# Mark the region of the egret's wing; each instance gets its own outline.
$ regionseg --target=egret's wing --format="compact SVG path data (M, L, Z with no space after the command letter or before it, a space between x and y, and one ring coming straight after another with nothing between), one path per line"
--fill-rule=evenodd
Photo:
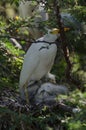
M20 82L19 82L19 87L23 87L23 86L26 82L30 80L31 76L34 73L34 71L38 65L39 63L39 60L40 58L39 58L39 52L35 50L35 53L33 49L27 52L24 58L23 66L21 71L21 74L20 74ZM33 50L33 51L32 50ZM32 51L32 52L31 52ZM29 53L30 52L30 53Z

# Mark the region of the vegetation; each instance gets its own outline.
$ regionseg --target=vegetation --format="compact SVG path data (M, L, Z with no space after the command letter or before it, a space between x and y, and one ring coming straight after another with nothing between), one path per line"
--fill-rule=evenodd
M70 92L69 96L61 96L57 97L57 100L63 99L66 105L73 108L77 108L78 112L74 114L74 113L71 112L66 110L60 109L57 105L49 108L50 107L44 106L40 107L34 106L22 105L20 106L16 100L17 100L19 90L18 89L19 76L21 68L23 61L23 57L27 49L28 43L32 42L32 38L29 32L26 30L21 33L21 29L22 25L24 27L28 26L29 27L33 27L33 18L28 18L25 20L20 19L22 18L16 17L13 19L8 19L7 20L6 15L1 15L4 14L3 8L0 12L0 67L0 129L3 130L55 130L58 128L59 130L63 129L64 130L86 130L86 54L86 31L85 34L81 32L80 33L76 32L74 35L73 31L75 27L73 25L73 30L71 29L69 33L66 33L67 42L67 46L70 52L69 60L73 63L70 71L69 69L69 73L71 73L71 77L76 80L76 83L72 81L69 82L69 80L66 76L66 69L67 65L64 54L63 54L62 50L61 45L59 47L55 63L52 69L52 73L56 74L56 79L59 84L64 84L69 87ZM59 0L60 8L61 12L71 13L73 15L77 18L79 22L84 22L86 26L86 20L85 22L86 16L86 4L85 0L61 0L60 2ZM44 32L45 34L44 26L53 27L57 27L59 26L57 22L56 16L53 15L54 9L54 4L53 0L48 0L46 3L46 9L50 16L51 16L49 20L45 22L40 23L40 27ZM12 37L16 39L17 39L22 47L22 49L20 49L13 45L10 41L11 36ZM19 3L19 1L18 0L12 1L8 0L7 2L11 4L16 3L17 7ZM7 99L11 100L11 98L15 100L10 104L6 102ZM0 7L1 9L1 5L4 5L4 0L3 0L1 1L0 2ZM4 104L3 101L7 103L8 104ZM32 0L35 1L37 0ZM16 104L15 106L13 105Z

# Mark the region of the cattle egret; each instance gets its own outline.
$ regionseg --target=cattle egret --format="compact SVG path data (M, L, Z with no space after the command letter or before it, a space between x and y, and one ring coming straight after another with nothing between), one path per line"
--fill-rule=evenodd
M50 30L48 30L48 33L42 37L36 40L36 42L32 43L32 44L28 50L25 56L24 55L24 60L22 69L20 75L19 87L20 89L21 98L25 100L25 98L28 103L29 103L28 92L27 88L32 81L35 82L33 81L38 81L48 74L50 71L53 65L57 50L57 46L55 42L58 37L60 36L59 31L60 33L59 29L55 29L57 28ZM65 28L64 31L67 31Z

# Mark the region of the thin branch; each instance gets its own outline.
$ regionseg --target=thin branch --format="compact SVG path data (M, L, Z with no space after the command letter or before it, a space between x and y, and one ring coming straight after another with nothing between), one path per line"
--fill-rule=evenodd
M79 89L80 87L80 83L76 81L76 80L71 77L71 74L72 64L69 58L69 49L67 45L68 45L67 42L68 44L66 36L64 31L63 24L61 21L62 21L61 18L60 12L59 7L60 9L58 2L58 0L55 0L54 3L55 11L57 19L57 23L60 29L60 34L62 46L62 48L64 55L66 63L67 63L66 74L67 81L69 81L75 84L75 86L76 84Z
M67 38L66 38L63 26L63 23L61 21L61 17L59 9L58 1L56 0L55 1L54 3L55 9L57 20L58 25L60 29L60 33L62 46L63 51L64 55L67 65L66 75L68 79L69 78L70 79L71 75L70 77L70 73L72 66L71 61L69 59L69 50L67 44Z

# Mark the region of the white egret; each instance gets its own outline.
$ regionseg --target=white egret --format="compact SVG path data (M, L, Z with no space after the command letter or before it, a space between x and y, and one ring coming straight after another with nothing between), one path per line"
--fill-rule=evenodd
M33 43L32 44L28 50L24 58L23 66L21 71L19 85L21 97L23 99L27 98L26 99L29 104L29 102L28 93L27 88L30 83L30 82L34 81L38 81L48 74L50 71L53 65L57 50L57 45L55 43L56 39L60 36L59 31L60 33L59 29L55 29L57 28L50 30L49 29L48 33L41 38L40 38ZM66 31L67 31L67 29L63 29Z

